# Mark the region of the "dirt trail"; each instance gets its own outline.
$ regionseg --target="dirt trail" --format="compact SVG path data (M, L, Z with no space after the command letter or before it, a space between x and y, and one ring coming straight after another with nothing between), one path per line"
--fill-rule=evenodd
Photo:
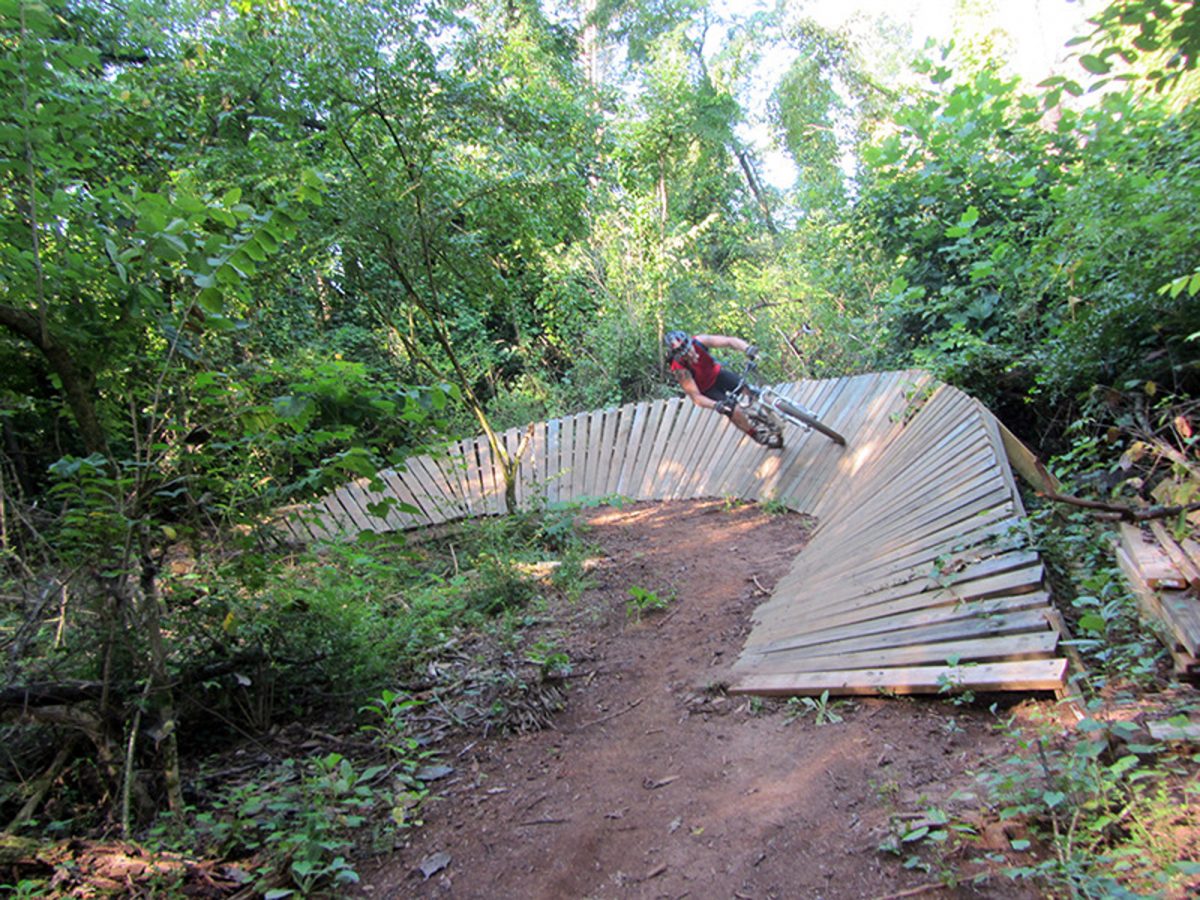
M755 506L702 500L589 511L590 539L605 555L581 601L554 613L558 642L569 651L574 668L568 704L552 731L468 741L444 756L456 772L436 785L438 798L427 805L425 823L376 871L364 873L364 894L373 897L548 898L879 898L919 889L921 897L1019 897L1011 883L953 890L936 887L941 862L930 856L931 871L905 870L897 857L879 851L899 815L914 815L927 806L955 809L954 791L976 791L972 773L1003 749L991 712L936 700L868 699L830 706L841 722L822 721L802 703L734 698L713 689L742 646L754 610L807 541L806 520L798 515L772 515ZM672 599L667 609L636 620L626 612L632 586ZM959 872L971 868L956 857Z

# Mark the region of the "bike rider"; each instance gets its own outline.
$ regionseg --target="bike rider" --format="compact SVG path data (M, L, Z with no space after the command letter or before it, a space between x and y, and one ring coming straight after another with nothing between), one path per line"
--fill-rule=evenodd
M762 426L756 428L748 419L742 408L727 401L727 394L738 386L740 379L734 372L725 368L709 354L708 348L725 348L744 353L752 360L757 355L757 349L741 338L722 335L689 335L683 331L671 330L664 337L672 373L691 401L702 408L712 409L729 417L733 424L760 444L773 448L782 448L782 436Z

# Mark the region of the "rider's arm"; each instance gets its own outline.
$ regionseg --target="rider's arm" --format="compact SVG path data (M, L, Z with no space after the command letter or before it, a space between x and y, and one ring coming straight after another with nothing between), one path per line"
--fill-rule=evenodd
M699 389L692 374L687 369L674 369L673 373L681 387L692 402L705 409L712 409L717 406L716 402L702 393Z
M722 348L726 348L743 353L751 346L749 342L737 337L722 335L696 335L695 339L699 341L707 347Z

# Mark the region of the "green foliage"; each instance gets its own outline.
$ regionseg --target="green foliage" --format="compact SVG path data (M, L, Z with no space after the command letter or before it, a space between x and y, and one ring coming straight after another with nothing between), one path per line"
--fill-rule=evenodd
M811 713L817 726L823 726L829 724L839 724L843 722L843 716L839 710L845 711L855 709L855 704L851 701L838 700L832 702L828 691L823 691L819 697L790 697L786 702L786 714L784 724L803 719Z
M1195 70L1200 49L1200 7L1192 0L1168 3L1151 0L1115 0L1090 20L1095 27L1093 33L1070 43L1090 45L1080 57L1080 63L1091 75L1100 76L1095 87L1103 86L1110 80L1144 79L1160 92L1178 87L1184 75Z
M1189 258L1196 236L1189 210L1200 197L1189 112L1178 113L1117 93L1080 112L1056 105L1064 85L1051 86L1045 96L1027 96L986 69L966 78L929 63L932 81L945 86L896 113L901 129L866 149L860 212L899 264L898 276L884 300L891 351L975 392L1000 410L1031 397L1044 411L1092 386L1143 377L1169 383L1194 377L1196 353L1186 341L1197 312L1186 291L1159 293L1160 287L1194 268ZM1047 109L1058 117L1055 128L1044 127Z
M1053 854L1039 862L1009 868L1006 873L1012 878L1033 880L1052 890L1069 889L1088 896L1127 897L1155 895L1188 884L1197 872L1195 865L1179 859L1174 832L1183 802L1196 790L1171 786L1183 771L1162 745L1137 743L1137 726L1122 720L1107 722L1089 718L1080 723L1078 736L1064 736L1055 722L1038 722L1032 735L1020 730L1010 734L1018 751L980 779L989 789L1003 819L1019 819L1033 826L1037 835L1050 843ZM1016 850L1028 849L1028 841L1013 845Z
M656 593L636 585L627 589L631 599L626 601L626 609L628 617L640 622L644 614L665 610L674 598L670 596L660 596Z
M194 853L197 844L215 854L255 852L262 861L256 875L268 886L276 872L284 874L292 888L265 888L267 896L282 898L294 893L309 897L319 890L337 890L360 880L350 858L357 848L369 846L372 838L379 839L380 811L390 808L394 791L386 783L387 766L377 765L359 769L350 759L334 753L308 760L287 759L263 772L255 781L216 791L210 810L196 813L180 848ZM158 839L173 847L170 831L180 824L166 817L158 832Z

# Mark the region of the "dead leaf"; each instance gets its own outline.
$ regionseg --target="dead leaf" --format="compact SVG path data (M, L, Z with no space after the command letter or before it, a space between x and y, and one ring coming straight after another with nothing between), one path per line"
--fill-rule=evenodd
M656 789L667 785L678 779L681 776L673 775L662 779L656 780L648 777L643 780L643 787L648 790Z
M440 851L425 858L418 867L426 880L438 872L446 868L451 863L451 857L449 853Z
M438 780L452 774L455 770L452 766L446 765L430 765L419 768L413 775L418 781L427 782Z

